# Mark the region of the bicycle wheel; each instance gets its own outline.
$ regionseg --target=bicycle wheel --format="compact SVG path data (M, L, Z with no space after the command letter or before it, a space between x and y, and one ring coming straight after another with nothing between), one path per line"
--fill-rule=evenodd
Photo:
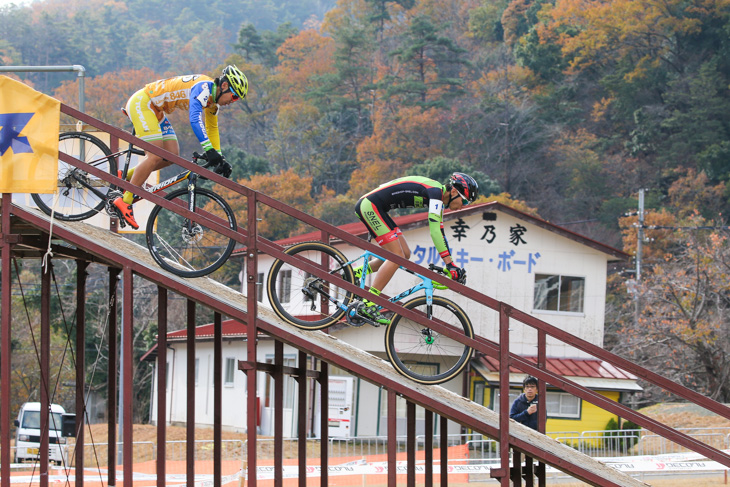
M354 274L350 265L345 265L348 260L339 250L321 242L303 242L287 249L285 253L304 259L321 268L323 263L332 276L331 282L319 278L293 265L280 260L274 262L268 274L267 289L269 300L276 314L283 320L300 328L312 330L325 328L338 322L346 312L341 307L347 307L356 296L337 285L338 280L354 283Z
M110 183L83 170L63 161L59 160L58 169L57 194L31 194L32 198L40 210L50 216L55 205L54 217L66 221L79 221L87 219L104 210L105 202L105 197L110 188ZM69 132L60 134L59 143L59 152L63 152L83 162L88 163L105 172L116 175L117 171L117 163L115 158L109 157L112 153L105 143L95 136L81 132Z
M412 320L396 315L386 331L385 338L385 347L390 361L399 372L417 382L425 384L440 384L457 376L467 364L473 352L472 348ZM433 296L432 318L444 322L457 328L467 337L473 338L473 328L468 317L460 307L451 301L442 297ZM404 308L418 311L426 315L427 311L426 296L421 296L405 303Z
M147 245L153 258L162 268L182 277L200 277L213 272L226 262L234 248L236 241L208 227L160 206L155 206L149 217L146 230ZM214 192L203 188L196 188L194 212L215 220L235 231L237 227L234 214L227 202ZM170 193L164 198L189 209L190 194L187 189L180 189Z

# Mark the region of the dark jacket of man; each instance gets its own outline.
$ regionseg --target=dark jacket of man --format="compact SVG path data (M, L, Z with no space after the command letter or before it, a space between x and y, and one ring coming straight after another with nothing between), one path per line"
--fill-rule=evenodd
M531 402L527 400L523 392L514 402L510 411L510 418L535 430L538 430L538 411L531 415L527 413L528 407L533 403L538 404L538 395Z

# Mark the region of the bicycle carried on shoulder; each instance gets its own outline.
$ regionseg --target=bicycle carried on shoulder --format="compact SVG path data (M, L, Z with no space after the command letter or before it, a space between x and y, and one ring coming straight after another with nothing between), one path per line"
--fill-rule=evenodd
M199 277L212 273L225 263L234 249L236 241L206 226L156 204L151 213L146 226L146 244L153 258L162 268L182 277ZM116 198L123 195L123 189L82 169L59 160L57 194L31 194L32 198L40 210L48 215L64 221L83 221L103 211L119 220L120 226L125 227L126 223L112 203ZM200 214L236 232L237 226L235 216L227 202L215 192L197 185L198 179L203 177L191 171L186 170L148 189L153 194L187 180L187 187L167 193L164 198L192 212ZM82 132L67 132L61 134L59 140L59 150L98 169L126 180L132 155L145 155L143 151L132 146L113 153L107 145L94 135ZM205 161L204 168L210 166L202 155L194 153L192 162ZM123 169L118 171L117 157L126 155ZM135 202L142 198L135 197Z
M356 313L362 302L357 295L339 286L339 282L348 282L364 289L370 257L382 258L368 251L354 259L349 259L337 249L323 242L303 242L288 248L285 253L305 260L315 267L325 267L332 280L325 280L281 260L276 259L269 272L267 282L267 293L274 311L281 319L301 329L318 330L340 323L346 323L351 326L380 325ZM439 384L452 379L464 369L473 353L472 348L415 321L394 313L389 324L385 325L385 349L389 360L399 373L417 382L425 384ZM434 296L434 287L446 287L401 266L401 268L419 278L421 282L391 298L390 302L397 302L411 295L424 291L422 295L400 304L407 309L422 313L425 318L445 323L456 328L467 337L474 338L471 321L464 311L454 302L441 296ZM362 261L362 275L358 280L352 266ZM430 269L439 272L444 270L431 264Z

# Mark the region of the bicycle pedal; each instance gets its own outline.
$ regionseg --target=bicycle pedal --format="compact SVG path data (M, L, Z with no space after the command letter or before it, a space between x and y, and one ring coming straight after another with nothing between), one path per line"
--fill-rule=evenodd
M118 197L122 197L124 195L120 191L112 190L107 193L105 201L104 206L106 212L109 216L123 220L117 208L113 203Z
M357 301L350 305L347 309L345 314L346 318L346 323L353 327L361 327L366 323L374 326L378 326L363 316L359 314L358 310L363 306L363 302Z

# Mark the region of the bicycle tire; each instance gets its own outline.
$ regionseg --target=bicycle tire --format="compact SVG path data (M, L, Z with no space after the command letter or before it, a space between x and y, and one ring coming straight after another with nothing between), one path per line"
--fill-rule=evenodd
M345 290L338 286L332 286L327 282L277 258L270 269L267 280L267 292L270 303L276 314L283 320L302 329L316 330L328 327L340 321L346 311L331 302L322 294L317 292L314 298L305 294L306 290L312 288L305 285L306 280L312 278L323 286L323 291L348 306L357 295ZM327 259L328 269L342 268L334 277L354 284L354 274L350 265L345 265L348 260L338 249L321 242L303 242L288 248L285 252L311 261L318 266L322 265L323 257Z
M173 211L158 205L153 208L147 223L146 232L147 246L154 260L164 269L181 277L200 277L210 274L222 266L230 256L235 246L235 240L201 224L195 222ZM203 188L195 188L195 212L205 211L220 219L220 223L235 231L237 227L235 216L229 205L222 197L210 190ZM180 189L167 194L164 199L171 201L176 200L185 208L189 208L189 193L187 189Z
M58 191L54 194L30 194L33 200L40 210L50 216L55 205L54 218L65 221L81 221L89 218L104 210L106 199L90 191L81 184L82 180L105 194L113 187L109 182L88 173L83 170L63 161L59 160L58 165ZM84 162L90 162L97 161L94 166L113 175L117 174L116 158L110 157L112 153L108 146L97 137L83 132L65 132L59 136L59 152L63 152Z
M456 377L466 366L473 353L472 348L426 327L419 323L396 314L385 333L385 348L390 361L399 373L419 383L431 385L443 383ZM465 312L453 302L440 296L433 296L433 317L462 330L466 337L473 338L474 334L471 322ZM417 309L426 315L426 296L421 296L407 302L403 306L407 309ZM435 365L446 370L433 374L422 373L424 369ZM430 344L424 333L427 329L430 334Z

